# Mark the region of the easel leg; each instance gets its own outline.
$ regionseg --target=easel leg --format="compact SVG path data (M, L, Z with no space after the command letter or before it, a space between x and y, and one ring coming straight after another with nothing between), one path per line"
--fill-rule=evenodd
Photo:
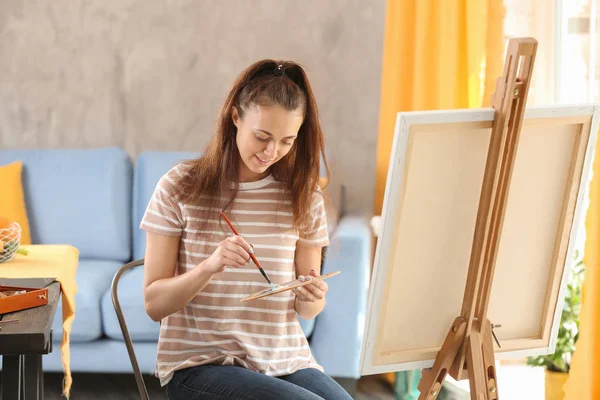
M467 347L467 357L466 362L469 375L470 393L472 400L488 400L487 393L487 388L485 376L483 369L483 356L480 334L474 330L469 337Z
M465 338L466 328L466 321L459 317L454 322L446 338L431 370L422 372L422 378L418 387L420 393L419 400L434 400L440 392L444 380L452 363L457 355L460 348Z
M459 352L448 373L457 381L463 380L465 379L469 379L467 370L465 365L466 357L466 341L459 351Z
M483 340L483 363L485 370L485 375L487 380L489 400L495 400L499 399L497 380L495 360L492 333L492 329L490 321L487 319L484 325L482 334Z
M469 336L467 344L466 361L469 378L471 397L472 400L499 400L497 385L496 370L494 356L494 352L490 322L486 320L486 322L479 333L477 328Z

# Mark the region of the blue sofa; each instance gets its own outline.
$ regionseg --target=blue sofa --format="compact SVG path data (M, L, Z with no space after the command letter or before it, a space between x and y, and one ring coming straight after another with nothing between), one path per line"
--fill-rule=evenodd
M71 335L71 368L73 372L133 372L111 300L110 285L115 272L126 262L144 257L145 232L137 228L159 178L179 161L198 156L194 153L174 152L144 152L133 161L122 148L103 148L99 149L0 150L0 166L20 159L23 163L23 182L33 244L71 244L80 250L80 259L77 275L76 313ZM314 320L301 322L315 356L330 376L357 379L359 375L359 355L362 339L370 274L371 236L367 219L356 216L341 216L327 253L323 268L326 272L340 269L342 273L331 281L326 309ZM119 297L142 373L154 374L159 325L146 315L143 303L143 267L124 274L119 285ZM62 337L61 318L62 312L59 304L53 326L55 344L54 351L43 359L44 371L62 371L58 341Z

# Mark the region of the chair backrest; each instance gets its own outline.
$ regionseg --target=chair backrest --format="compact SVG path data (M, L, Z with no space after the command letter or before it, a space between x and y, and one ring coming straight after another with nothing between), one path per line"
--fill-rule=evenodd
M111 295L113 304L119 323L123 336L133 369L139 393L142 400L149 400L149 398L145 384L135 354L132 341L130 336L118 298L118 284L121 277L125 272L135 267L142 266L144 262L143 258L126 264L118 270L113 279L111 286Z

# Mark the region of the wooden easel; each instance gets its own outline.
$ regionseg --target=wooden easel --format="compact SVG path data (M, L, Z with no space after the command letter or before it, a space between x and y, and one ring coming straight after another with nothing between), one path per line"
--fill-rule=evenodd
M495 113L479 205L470 260L461 313L453 323L431 369L425 370L418 388L421 394L418 400L432 400L436 398L448 373L457 380L469 379L471 400L490 400L499 399L492 335L493 326L487 318L487 312L510 183L537 47L537 41L532 38L519 38L510 40L505 61L503 75L497 82L496 91L492 97L492 103Z

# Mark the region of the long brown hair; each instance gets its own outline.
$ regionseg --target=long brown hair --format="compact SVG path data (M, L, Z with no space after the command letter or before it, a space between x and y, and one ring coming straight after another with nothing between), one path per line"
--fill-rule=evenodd
M216 132L203 155L192 161L190 171L182 179L182 199L196 203L201 196L210 203L211 208L227 209L236 197L238 189L240 155L236 143L236 135L237 129L233 122L232 111L235 106L241 118L247 109L254 105L278 105L289 111L304 110L304 118L293 147L285 156L270 168L274 178L283 183L288 190L293 210L293 223L295 228L301 230L310 214L313 193L318 189L321 160L329 181L330 174L325 155L325 146L316 103L308 78L303 68L295 62L266 59L256 62L244 70L235 81L221 109L217 122Z

